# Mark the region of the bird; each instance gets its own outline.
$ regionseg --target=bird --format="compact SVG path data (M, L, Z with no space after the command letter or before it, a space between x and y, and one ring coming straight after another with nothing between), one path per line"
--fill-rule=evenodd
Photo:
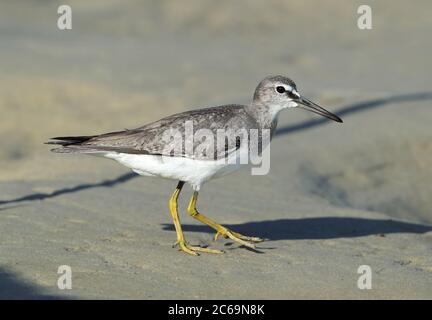
M277 75L264 78L255 89L251 103L245 105L233 104L196 109L172 115L134 129L128 129L96 135L54 137L45 143L57 146L50 150L57 153L76 154L87 154L99 156L114 160L143 176L161 177L178 181L177 185L168 202L177 237L175 244L182 252L192 255L198 255L203 252L219 254L225 251L199 246L195 246L186 241L180 221L178 210L178 199L184 185L188 183L194 190L187 209L190 216L214 229L216 233L214 240L222 236L235 242L244 247L255 249L257 243L265 240L258 237L243 235L228 228L207 217L197 210L198 195L203 185L210 180L227 175L250 163L242 163L238 160L254 150L259 156L268 148L276 130L279 113L285 109L302 108L340 123L342 119L300 94L294 81L285 76ZM252 135L248 133L255 130L258 142L254 148L251 147ZM217 142L218 147L214 149L214 136L218 137L219 132L225 133ZM205 139L196 138L198 132L206 132Z

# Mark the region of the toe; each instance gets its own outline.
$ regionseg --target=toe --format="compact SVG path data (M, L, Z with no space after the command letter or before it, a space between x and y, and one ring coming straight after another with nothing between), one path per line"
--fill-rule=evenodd
M216 254L220 254L224 253L224 251L215 249L206 248L198 246L191 246L189 245L185 242L178 241L176 244L177 245L178 243L179 247L179 250L191 255L197 256L200 254L197 252L202 252Z
M215 249L206 248L195 246L190 248L192 249L192 250L200 252L211 253L216 254L220 254L224 253L224 251Z
M255 249L255 245L251 242L246 241L236 236L232 233L229 231L228 230L227 235L230 239L239 243L245 246L250 248Z
M181 243L179 243L180 249L180 250L186 253L191 255L198 256L199 254L195 251L190 248L184 243L179 242Z

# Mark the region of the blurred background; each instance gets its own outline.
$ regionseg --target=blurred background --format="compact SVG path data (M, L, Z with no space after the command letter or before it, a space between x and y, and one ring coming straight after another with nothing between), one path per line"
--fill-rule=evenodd
M199 107L229 103L248 103L258 82L269 74L282 74L294 78L301 92L336 112L351 104L383 99L391 100L346 116L346 124L334 134L344 136L357 152L345 165L355 175L372 163L378 169L364 177L344 177L355 181L337 181L342 184L359 183L351 188L382 188L385 182L399 188L394 196L397 209L426 213L432 205L430 195L432 178L431 171L431 76L432 59L430 1L417 1L408 7L404 1L371 1L373 30L360 30L357 26L357 9L362 1L267 1L75 1L68 1L73 11L73 30L59 31L57 25L59 1L3 1L0 6L0 102L0 179L40 179L48 176L74 174L76 166L66 162L78 160L51 155L42 143L52 136L98 133L136 127L176 112ZM316 118L313 114L297 111L281 115L285 122L294 123ZM95 159L79 157L80 168L96 169L90 164ZM369 181L378 171L385 176ZM383 163L391 164L385 167L379 167Z
M330 123L302 110L290 110L281 115L278 135L272 148L272 173L267 177L250 177L247 173L216 182L209 190L217 193L219 187L226 186L228 193L237 190L237 182L254 190L260 185L267 188L268 198L278 202L312 198L335 208L373 212L415 223L432 223L432 102L431 73L432 62L431 23L432 1L424 0L411 2L390 0L372 1L258 1L205 1L193 0L171 1L78 0L60 1L25 0L0 2L0 204L5 205L20 205L34 194L49 196L65 187L115 178L125 173L125 168L108 161L82 156L53 155L43 143L53 136L88 135L137 127L170 114L200 107L230 103L249 103L257 83L267 75L280 74L293 78L301 93L344 118L344 125ZM127 187L141 191L152 185L153 195L165 201L173 185L163 180L141 179ZM72 30L60 31L57 27L57 9L62 3L72 6ZM372 30L359 30L357 9L363 3L372 7ZM247 192L238 206L247 206ZM166 210L164 201L156 210ZM98 203L107 199L96 197Z

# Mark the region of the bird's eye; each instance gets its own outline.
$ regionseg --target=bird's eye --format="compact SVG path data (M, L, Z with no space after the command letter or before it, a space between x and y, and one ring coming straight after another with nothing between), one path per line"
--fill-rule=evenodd
M281 86L277 86L276 89L277 92L282 94L283 93L286 91L285 87Z

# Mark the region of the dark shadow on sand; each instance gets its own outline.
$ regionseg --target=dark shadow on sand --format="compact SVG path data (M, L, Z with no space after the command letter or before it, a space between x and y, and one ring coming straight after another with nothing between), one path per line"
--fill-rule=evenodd
M337 217L320 217L318 218L284 219L260 221L234 225L224 225L227 227L245 235L255 236L272 240L303 240L343 238L349 238L373 235L383 236L394 233L424 233L432 231L432 225L425 225L392 220L381 220L361 218ZM197 232L214 233L214 230L204 225L198 225L182 224L183 231L190 232ZM175 231L173 224L163 224L163 230Z
M31 194L21 197L9 200L0 201L0 205L3 205L13 203L18 203L27 201L42 200L49 198L53 198L65 194L72 193L88 189L102 187L112 187L118 184L124 183L128 181L137 177L138 175L134 173L130 172L130 173L123 174L118 177L114 179L105 180L97 183L92 183L82 184L69 188L65 188L57 190L51 193L35 193Z
M356 113L361 112L380 107L393 103L397 103L410 102L432 100L432 92L421 92L419 93L405 94L370 100L360 102L345 106L333 112L342 118L345 116ZM326 118L315 118L317 119L306 121L301 123L279 128L276 132L276 136L293 133L299 131L323 125L333 121Z
M0 300L50 300L69 299L73 298L66 296L59 296L45 293L45 290L41 287L34 284L29 283L20 279L17 275L12 272L0 267ZM57 284L53 283L53 287Z

